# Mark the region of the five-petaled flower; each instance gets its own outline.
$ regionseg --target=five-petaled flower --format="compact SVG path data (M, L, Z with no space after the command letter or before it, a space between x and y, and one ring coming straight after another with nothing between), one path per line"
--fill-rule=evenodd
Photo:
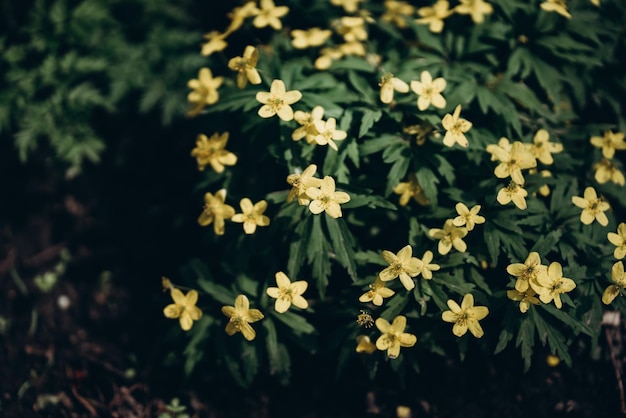
M256 5L256 1L252 0L247 2L243 5L239 7L235 7L228 15L230 17L231 21L226 31L227 34L231 34L240 28L245 20L250 17L256 16L260 11Z
M292 138L294 141L298 141L305 137L307 143L311 144L315 143L315 138L319 133L315 126L315 121L321 121L324 115L324 111L323 107L318 105L313 108L311 112L306 112L298 110L294 112L294 120L301 126L295 129L292 134Z
M232 206L225 204L226 191L225 189L221 189L213 195L210 193L206 193L204 197L205 203L203 210L198 219L199 226L207 226L213 223L214 225L214 231L216 235L224 235L224 223L225 219L231 219L236 212Z
M526 313L529 309L531 304L536 305L540 305L540 300L536 296L536 292L532 288L528 288L525 292L521 292L515 289L507 290L507 297L512 300L520 302L519 307L521 313Z
M423 278L427 280L431 280L433 276L431 272L440 270L440 265L431 262L433 259L434 254L429 250L427 250L419 261L418 265L420 271Z
M446 82L444 78L440 77L433 80L431 74L427 71L422 71L420 77L420 81L414 80L410 82L410 87L413 92L418 95L417 106L420 111L426 110L431 104L435 107L441 109L446 106L446 99L440 94L446 88Z
M442 32L444 25L444 19L450 16L454 11L449 9L449 2L446 0L439 0L431 7L420 7L417 12L421 17L415 20L416 23L429 25L429 30L434 33L438 33Z
M505 178L510 176L512 181L520 185L523 185L525 181L523 176L521 170L536 167L537 163L536 159L527 146L523 143L519 141L515 141L508 152L499 147L492 148L492 153L501 163L495 168L494 173L498 178Z
M530 252L524 263L514 263L509 265L506 269L508 273L516 278L515 289L519 292L526 292L531 286L536 292L540 285L538 282L538 277L547 275L547 266L541 264L541 260L540 255L536 252Z
M444 224L443 229L436 228L432 228L428 231L428 235L433 238L440 240L438 244L438 251L441 255L445 255L449 253L452 247L453 247L460 252L465 252L467 248L466 243L462 240L468 233L468 229L464 227L458 227L454 225L453 219L447 219Z
M345 12L349 13L353 13L357 11L359 6L359 3L363 1L364 0L330 0L330 3L336 6L340 6L343 7Z
M598 197L594 187L587 187L584 191L584 197L574 196L572 198L572 203L576 206L582 209L580 220L583 224L588 225L592 223L595 219L603 226L608 226L608 218L604 212L610 208L609 204Z
M415 173L410 173L408 178L408 182L400 182L394 187L393 192L400 195L399 202L400 206L406 206L412 197L419 205L426 206L430 203L426 196L424 191L418 182Z
M239 213L232 216L231 221L238 223L243 223L243 229L246 234L253 234L256 230L257 226L268 226L270 223L270 218L263 214L267 207L267 201L262 200L253 205L250 199L244 197L239 203L243 213Z
M223 77L213 77L211 70L208 68L200 68L198 75L198 79L189 80L188 85L193 91L188 94L187 99L194 106L188 113L189 116L195 116L207 105L211 105L215 103L219 100L219 94L217 90L223 83Z
M238 72L237 77L237 85L241 90L247 85L248 81L253 84L260 84L262 80L256 68L258 60L258 50L254 46L248 45L244 51L243 56L230 59L227 66L232 70Z
M309 209L313 214L317 214L324 212L333 218L338 218L342 216L340 204L346 203L351 199L347 192L335 191L335 182L333 178L325 175L319 188L313 187L307 188L306 195L312 200L309 204Z
M374 282L375 283L369 285L369 290L365 293L360 296L359 301L364 303L368 302L372 302L375 306L382 306L384 298L388 298L394 295L395 293L394 291L386 287L386 283L379 278L381 277L377 277Z
M346 131L336 129L336 118L330 118L326 121L320 120L314 120L313 125L317 133L314 137L314 141L319 145L327 145L336 151L339 149L334 141L344 140L347 136Z
M596 164L592 167L596 170L594 176L595 180L600 184L604 184L610 181L618 185L623 186L626 184L626 179L624 175L614 163L608 159L603 159Z
M207 164L211 166L216 173L223 173L225 165L234 166L237 161L237 156L231 152L225 150L229 137L229 132L221 134L215 133L209 138L203 134L198 134L196 141L196 146L191 152L191 156L196 158L199 170L203 172Z
M610 243L616 246L614 253L614 257L617 259L623 259L626 255L626 223L621 222L618 226L617 233L610 232L606 235Z
M454 300L448 300L447 304L450 310L442 312L442 318L444 322L454 323L452 332L455 336L460 337L464 335L468 329L477 338L483 337L484 333L479 321L485 318L489 312L487 307L483 306L474 306L474 298L472 294L466 294L463 299L460 307Z
M392 359L398 358L401 347L411 347L415 345L417 341L417 337L415 335L404 332L406 325L406 317L401 315L395 317L391 324L386 320L382 318L378 318L375 323L377 327L382 334L376 341L376 349L383 351L387 350L387 356Z
M203 36L207 41L202 46L201 55L205 56L209 56L216 52L222 51L226 48L228 44L225 40L227 34L216 31L212 31L203 35Z
M453 220L453 224L458 227L465 226L468 231L472 231L476 224L482 224L486 221L484 217L479 215L478 214L481 208L481 205L475 205L470 209L463 203L460 202L455 205L455 208L459 216L455 217Z
M460 0L460 4L453 9L456 13L461 14L466 14L470 15L474 23L479 24L484 23L484 16L493 12L493 7L488 3L483 0Z
M268 118L277 115L281 119L285 121L291 121L294 117L293 110L290 105L295 103L301 99L302 93L296 90L286 91L286 90L283 80L273 80L269 92L258 92L255 99L264 105L258 111L259 117Z
M385 11L380 19L385 22L389 22L395 25L400 28L404 28L408 26L407 19L411 17L415 12L414 6L404 1L389 0L385 0L384 3Z
M306 191L309 187L318 188L322 185L322 179L314 177L317 167L315 164L311 164L301 173L295 173L288 176L286 180L292 187L286 199L287 203L291 203L297 197L298 205L308 205L310 201L309 197L306 195Z
M451 147L456 143L463 147L468 147L469 144L467 139L464 134L471 129L472 123L465 119L460 117L461 105L457 105L453 114L446 114L442 120L442 125L446 132L443 139L444 145Z
M293 37L292 44L294 48L299 49L303 49L315 46L321 46L332 34L331 30L314 27L307 30L300 30L296 29L291 31L291 36Z
M512 201L518 209L524 210L528 207L525 199L528 193L522 186L513 181L511 181L508 186L504 187L500 189L497 195L497 201L502 205L506 205Z
M279 18L284 17L288 13L289 9L287 6L276 6L272 0L260 0L260 6L261 6L252 23L257 28L262 28L268 26L270 26L276 30L280 30L282 27L282 23Z
M393 254L391 251L385 250L381 253L383 258L390 265L379 273L379 278L384 282L392 280L398 277L403 285L407 290L411 290L416 286L412 278L418 276L421 271L421 263L419 259L412 256L412 247L407 245L397 252L397 254Z
M248 298L244 295L240 294L236 298L233 306L224 306L220 309L225 316L229 317L229 321L225 329L226 333L231 336L238 332L241 332L244 338L249 341L253 340L255 338L256 334L250 324L258 321L264 318L264 315L257 309L249 309L250 304Z
M618 261L612 267L611 278L614 284L608 286L604 291L602 296L602 300L604 304L608 304L612 303L615 298L621 293L626 292L626 274L624 270L624 266L622 261Z
M379 82L380 92L380 98L381 102L387 104L392 102L394 97L394 91L397 91L401 93L407 93L409 90L409 86L407 83L390 73L385 73L381 78Z
M552 153L559 153L563 151L563 144L548 141L550 137L548 131L544 129L539 129L534 136L533 143L530 147L530 150L534 157L542 163L548 165L554 164Z
M279 313L283 313L287 311L292 304L301 309L305 309L308 307L308 303L302 295L306 290L308 286L307 282L302 280L291 282L287 275L283 271L275 273L276 282L278 287L270 287L266 289L267 295L276 299L275 306L275 310Z
M376 352L376 345L372 343L369 337L365 335L358 335L356 339L357 343L356 350L357 353L363 353L372 354L375 350Z
M542 302L547 304L554 300L555 306L560 310L562 306L560 295L564 293L569 292L575 288L576 284L572 279L563 277L561 264L557 262L552 262L548 267L547 274L538 276L537 280L540 286L535 289L539 295L539 298Z
M571 15L567 8L566 0L547 0L540 4L541 9L545 11L551 12L555 12L571 20Z
M170 293L174 303L166 306L164 309L164 315L168 318L178 318L181 327L185 332L191 329L194 320L198 320L202 317L202 312L196 305L198 298L198 294L196 290L191 290L185 295L178 289L172 287Z
M602 152L604 158L610 159L614 157L616 150L622 150L626 149L626 142L624 141L625 133L618 132L614 133L610 130L604 132L604 134L602 137L594 136L589 140L594 147L601 148Z

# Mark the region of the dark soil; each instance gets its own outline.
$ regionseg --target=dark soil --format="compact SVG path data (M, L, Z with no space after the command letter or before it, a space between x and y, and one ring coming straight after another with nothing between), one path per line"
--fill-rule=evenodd
M4 295L0 300L0 417L156 417L175 396L195 417L395 417L397 405L410 406L414 417L620 417L621 413L618 381L606 339L593 355L588 346L574 342L574 367L545 365L542 352L529 372L524 375L518 352L511 350L493 357L472 352L465 362L434 357L425 360L422 374L408 378L405 387L388 377L370 382L356 363L350 379L335 381L333 370L308 369L307 362L294 371L292 383L285 388L270 380L244 391L226 377L211 373L185 382L178 368L162 366L168 349L160 337L171 325L161 314L166 299L160 292L160 276L175 274L177 268L199 251L200 237L194 222L199 208L189 201L196 167L167 163L188 159L189 142L178 140L177 127L161 130L163 136L140 141L142 126L155 121L145 120L133 123L111 124L110 137L116 137L99 165L89 167L77 179L60 178L58 169L42 158L20 164L5 140L0 147L0 292ZM58 265L64 250L71 255L66 269L50 292L41 292L33 279ZM615 346L616 361L621 361L621 327L607 329Z

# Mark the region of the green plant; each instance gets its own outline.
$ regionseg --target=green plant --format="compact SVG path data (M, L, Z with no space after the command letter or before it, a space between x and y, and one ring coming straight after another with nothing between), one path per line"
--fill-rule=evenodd
M614 233L625 213L623 164L618 157L624 148L624 109L618 98L624 95L623 68L618 51L625 46L622 25L626 9L621 1L605 1L599 6L587 1L439 1L433 5L391 1L273 1L248 2L232 11L230 25L222 32L207 33L203 51L208 57L197 78L189 82L191 111L205 126L192 152L201 170L193 198L206 203L197 222L206 228L207 258L192 261L181 270L181 282L199 290L203 316L196 315L185 352L185 370L189 374L210 359L226 367L241 386L249 385L260 370L288 381L293 352L332 353L337 371L358 357L373 377L384 364L400 374L419 369L421 353L465 356L470 347L496 353L515 345L527 370L539 345L571 365L570 345L575 339L597 345L601 327L603 291L615 281L611 294L622 294L626 280L614 265L625 236ZM197 301L176 298L168 316L182 318ZM622 312L626 307L624 297L611 302Z

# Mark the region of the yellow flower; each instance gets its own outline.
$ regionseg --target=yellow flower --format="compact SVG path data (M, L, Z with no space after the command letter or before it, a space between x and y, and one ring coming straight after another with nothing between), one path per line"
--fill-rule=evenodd
M241 294L236 297L234 306L224 306L220 309L225 316L229 317L229 321L225 329L227 334L231 336L238 332L241 332L244 338L249 341L253 340L255 338L256 334L250 323L254 323L264 318L264 315L257 309L249 309L250 304L248 298L244 295Z
M231 219L236 212L232 206L225 204L226 191L225 189L221 189L216 192L214 197L211 193L206 193L204 197L205 204L203 210L198 219L199 226L207 226L213 223L214 225L214 231L216 235L224 235L224 223L225 219Z
M626 223L621 222L618 226L617 233L610 232L606 235L610 243L616 246L614 253L614 257L617 259L623 259L626 255Z
M198 298L198 294L196 290L191 290L185 295L178 289L172 288L170 293L174 303L166 306L163 311L166 318L179 318L179 322L181 327L185 332L191 329L194 320L198 320L202 317L202 312L196 305Z
M321 50L321 54L314 63L315 68L319 70L325 70L329 68L334 60L337 60L344 56L344 53L338 48L324 48Z
M349 201L350 197L348 193L337 191L335 191L335 182L333 178L329 176L325 176L319 188L311 187L307 188L306 193L307 196L312 199L309 205L309 210L314 214L318 214L324 211L333 218L338 218L342 216L340 205Z
M548 366L553 367L555 367L559 365L561 360L560 359L558 356L551 354L549 354L546 358L546 362Z
M512 181L520 185L523 185L525 180L522 174L521 170L536 167L537 161L526 145L519 141L515 141L512 145L510 152L504 152L501 148L497 147L492 149L493 154L501 163L495 168L494 173L498 178L505 178L509 176L511 177Z
M596 6L600 6L600 0L591 0L591 3Z
M407 93L409 90L409 85L405 82L395 77L390 73L385 73L382 77L379 83L380 91L380 98L381 102L387 104L392 102L394 97L394 91L397 91L401 93Z
M305 281L299 281L291 282L286 274L282 272L277 272L275 275L276 282L278 287L270 287L266 289L267 295L276 299L275 306L275 310L279 313L283 313L287 311L292 304L301 309L305 309L308 307L308 303L302 295L306 290L309 284Z
M572 198L572 203L576 206L583 209L580 219L583 224L588 225L592 223L595 219L603 226L608 226L608 218L604 212L610 208L609 204L598 197L594 188L592 187L586 187L584 193L584 197L574 196Z
M474 298L472 294L466 294L463 299L460 307L454 300L448 300L447 305L451 309L442 313L442 318L444 322L454 323L453 328L453 334L458 337L462 336L469 330L476 338L480 338L484 335L484 331L478 321L484 319L489 313L488 308L484 306L474 306Z
M402 206L406 206L412 197L419 205L425 206L429 204L429 201L426 196L421 186L420 186L414 173L409 174L408 182L402 182L394 187L393 192L400 195L399 204Z
M336 6L340 6L344 8L344 10L348 13L353 13L357 11L359 6L359 3L363 1L364 0L330 0L330 3Z
M527 206L525 198L529 193L520 185L512 181L511 181L507 187L500 189L497 195L497 200L501 205L505 205L513 201L516 207L522 210L526 210Z
M305 49L310 47L319 46L323 45L327 39L331 36L332 32L331 30L314 27L307 30L291 30L291 36L293 37L292 44L294 48L299 49Z
M541 304L539 300L536 296L536 292L532 288L528 288L525 292L521 292L515 289L507 291L507 297L514 301L519 301L519 308L521 313L526 313L529 309L531 304L537 305Z
M267 201L262 200L253 205L250 199L244 198L239 202L243 213L234 214L230 221L243 224L243 229L246 234L253 234L256 230L257 226L268 226L270 223L270 218L263 214L267 207Z
M329 118L327 121L319 120L312 121L317 133L314 138L315 142L319 145L327 145L336 151L339 149L334 141L344 140L347 136L347 133L348 132L336 129L336 118Z
M568 278L562 277L562 268L561 264L557 262L552 262L548 268L546 275L540 275L536 278L541 286L535 289L539 295L539 297L542 302L547 304L554 300L555 306L559 309L561 309L562 305L560 294L569 292L577 286L574 281Z
M446 99L440 94L446 88L446 82L444 78L440 77L433 80L431 74L427 71L423 71L420 76L420 81L415 80L410 82L410 87L413 92L418 95L417 106L420 111L426 110L431 104L435 107L441 109L446 106Z
M463 147L468 147L468 141L464 134L471 129L472 123L464 119L459 117L461 110L461 105L457 105L453 114L446 114L442 120L442 125L447 132L446 133L443 140L444 145L451 147L456 143Z
M336 29L339 34L343 36L345 42L349 43L366 40L368 36L367 32L365 28L365 22L363 18L359 17L345 16L340 19L339 24Z
M290 105L300 100L302 96L301 92L296 90L286 91L286 90L283 80L273 80L273 81L270 87L270 92L258 92L255 99L264 105L258 111L259 117L268 118L277 115L281 119L285 121L291 121L294 117L293 110Z
M376 348L382 351L386 350L389 358L394 359L398 357L401 347L411 347L415 345L417 341L417 339L415 335L404 332L406 325L406 317L401 315L395 317L391 324L386 320L382 318L378 318L375 323L382 335L376 340Z
M608 286L603 293L602 298L602 302L607 305L613 302L616 297L626 289L626 276L623 263L620 261L615 263L612 267L612 280L615 284Z
M431 262L433 259L433 254L431 250L427 250L421 259L418 259L419 263L418 264L422 277L427 280L431 280L433 276L432 275L432 271L436 271L440 270L440 265L432 263Z
M509 265L506 270L510 274L515 277L516 277L515 290L522 293L527 291L529 287L534 289L536 291L540 286L538 281L538 277L547 275L547 266L541 264L541 260L539 254L536 252L531 252L528 256L524 263L514 263Z
M209 56L216 52L223 51L228 45L226 41L225 42L226 33L221 33L217 31L212 31L203 35L203 37L208 41L202 45L201 50L201 56Z
M299 205L309 205L310 200L306 194L306 190L310 187L315 188L319 188L322 183L322 179L312 177L316 174L317 167L315 164L311 164L300 174L297 173L289 175L286 180L292 187L290 192L286 199L287 203L291 203L293 199L297 197Z
M626 142L624 142L624 133L619 132L615 133L609 130L605 131L603 137L594 136L589 140L594 147L601 148L602 152L604 158L611 159L614 157L616 150L622 150L626 149Z
M431 7L422 7L418 9L417 14L422 18L416 19L416 23L421 24L429 24L429 30L434 33L438 33L442 32L444 25L444 20L452 14L454 11L449 9L449 2L446 0L439 0Z
M543 184L538 190L538 193L542 196L546 197L549 196L550 192L550 188L547 184ZM541 170L540 174L542 178L551 177L552 175L550 171L548 170ZM530 169L529 172L531 174L536 174L537 170L535 169Z
M386 287L386 285L378 276L373 284L369 285L369 289L367 292L360 296L359 301L364 303L368 302L372 302L375 306L382 306L384 298L388 298L394 295L395 293L394 291Z
M451 219L447 219L444 224L443 229L433 228L429 230L428 235L433 238L440 240L438 244L438 251L441 255L445 255L449 253L452 247L453 247L460 252L465 252L467 248L466 243L462 240L468 233L467 228L454 226L454 221Z
M338 49L342 56L347 56L351 55L360 56L365 56L366 52L364 44L358 41L351 41L338 45Z
M400 28L404 28L408 26L407 22L407 18L411 17L415 12L415 7L404 1L389 0L385 0L384 4L385 10L384 14L380 17L382 21L389 22L395 25Z
M459 14L470 14L474 23L479 24L484 23L484 16L493 12L493 7L488 3L483 0L460 0L460 4L454 8L454 11Z
M261 8L256 15L252 23L257 28L262 28L268 26L270 26L276 30L280 30L282 27L282 23L279 18L284 17L288 13L289 9L287 6L276 6L272 0L260 0L260 4Z
M481 205L477 205L473 206L471 210L463 203L460 202L456 204L455 208L459 216L453 219L453 224L458 227L465 226L468 231L472 231L476 224L481 224L485 223L485 219L483 216L477 215L481 208Z
M544 129L538 130L533 139L533 144L530 148L532 155L543 164L549 165L553 164L553 160L552 153L559 153L563 151L563 145L559 143L549 142L549 133Z
M501 137L498 142L498 144L490 144L486 146L486 151L491 154L491 161L500 161L497 155L506 155L510 153L512 148L512 144L510 143L509 139L505 137Z
M234 8L228 15L231 20L231 22L226 30L226 34L229 34L239 29L242 25L245 19L250 17L255 16L260 12L256 6L255 1L249 1L242 6Z
M237 77L237 86L241 89L245 88L248 81L253 84L260 84L262 80L256 68L258 60L258 50L253 46L247 45L244 51L243 56L230 59L227 66L232 70L238 72Z
M195 116L207 105L211 105L215 103L219 100L219 94L217 90L223 83L223 77L217 77L213 78L211 70L208 68L201 68L198 75L198 79L189 80L188 85L193 91L188 94L187 98L190 103L194 104L194 106L188 113L189 116Z
M397 254L393 254L391 251L385 250L381 253L383 258L390 265L379 273L379 278L384 282L392 280L398 277L406 290L410 290L415 287L415 283L411 277L415 277L419 275L421 271L421 263L419 259L415 257L412 257L412 247L407 245L397 252Z
M356 339L357 343L356 350L357 353L364 353L371 354L376 350L376 346L371 341L369 337L364 335L359 335Z
M539 5L545 11L551 12L555 12L571 20L571 15L567 9L566 0L547 0Z
M216 173L223 173L225 165L234 166L238 160L236 155L224 149L228 141L229 133L226 132L222 134L215 133L209 138L203 134L199 134L196 141L196 147L191 151L191 156L196 158L199 170L204 172L206 165L210 165Z
M295 111L294 116L294 120L301 126L293 131L292 138L296 142L306 137L306 142L311 144L315 142L315 138L319 133L315 127L315 121L321 121L324 114L324 110L322 106L315 106L310 113L302 111Z
M592 167L596 170L594 177L599 184L603 184L608 182L609 180L618 185L624 186L626 182L624 175L609 159L604 159L599 162Z

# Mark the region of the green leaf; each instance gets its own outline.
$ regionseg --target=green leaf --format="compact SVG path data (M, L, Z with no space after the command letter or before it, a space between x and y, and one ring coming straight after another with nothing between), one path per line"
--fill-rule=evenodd
M315 333L315 329L305 318L300 315L293 312L289 311L282 313L278 313L272 310L271 313L275 318L289 327L293 331L295 335L310 334Z
M562 230L558 229L550 232L546 235L537 240L529 252L536 252L543 256L545 256L553 250L555 249L555 246L559 241L562 235Z
M343 219L334 219L325 214L324 219L329 233L331 244L337 259L347 270L353 281L357 279L354 249L354 239L347 227Z
M382 115L382 111L379 109L373 110L367 109L363 109L363 116L361 120L358 137L359 138L363 137L372 127L374 123L379 121Z

